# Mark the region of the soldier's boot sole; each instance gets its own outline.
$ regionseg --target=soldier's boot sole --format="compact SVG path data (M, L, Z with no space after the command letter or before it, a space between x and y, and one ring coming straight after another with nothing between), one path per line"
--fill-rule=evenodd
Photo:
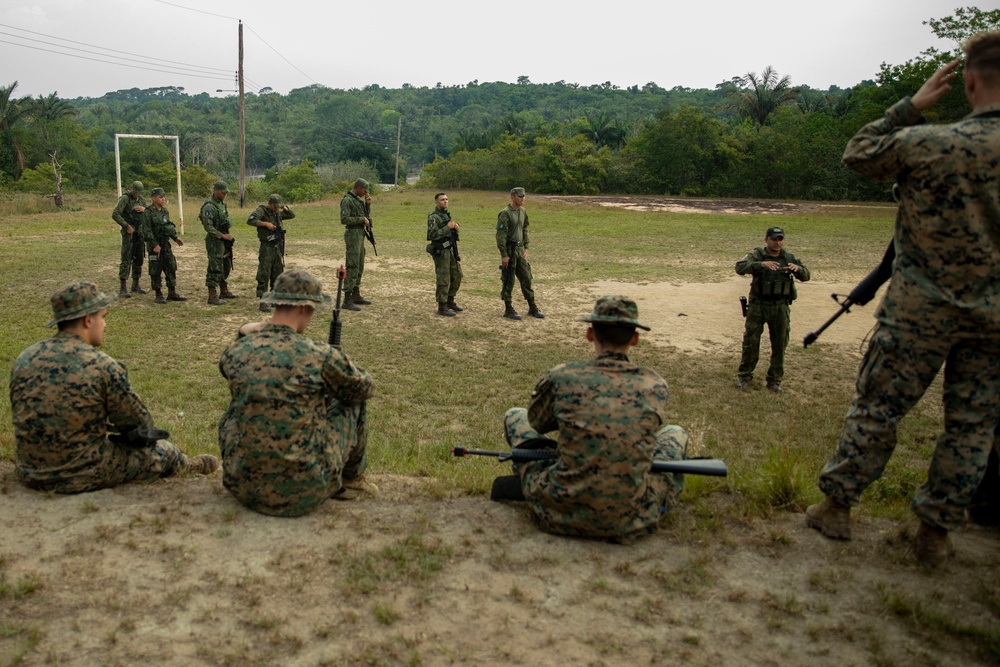
M842 505L828 497L821 502L810 506L805 511L806 525L821 532L824 536L834 539L851 540L850 508Z

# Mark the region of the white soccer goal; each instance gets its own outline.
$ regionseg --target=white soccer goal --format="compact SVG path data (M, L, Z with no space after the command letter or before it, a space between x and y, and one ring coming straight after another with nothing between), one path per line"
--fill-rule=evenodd
M177 135L151 135L129 134L114 134L115 144L115 159L117 190L119 199L123 193L121 174L119 140L121 138L140 139L174 139L174 151L176 170L176 179L178 198L179 232L184 234L184 222L182 189L180 165L179 138Z

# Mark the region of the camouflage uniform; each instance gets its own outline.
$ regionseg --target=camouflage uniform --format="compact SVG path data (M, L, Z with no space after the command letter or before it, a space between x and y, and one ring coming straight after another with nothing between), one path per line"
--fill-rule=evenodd
M112 218L121 227L121 251L119 271L119 280L123 282L128 279L131 271L133 284L137 284L140 277L145 255L143 245L127 232L127 227L131 226L136 234L140 227L142 214L132 210L137 206L146 207L145 199L137 191L134 198L131 191L123 194L119 199L112 213Z
M462 276L461 266L453 240L452 230L447 226L451 219L450 212L446 209L435 208L428 216L427 231L428 251L432 256L435 264L436 282L436 300L437 304L453 303L461 284Z
M208 262L206 277L206 287L213 289L220 286L225 291L229 276L232 269L232 245L221 238L224 234L229 233L232 225L225 202L214 195L205 203L201 210L199 217L207 233L205 240Z
M165 281L168 289L173 292L176 287L176 260L171 248L170 240L177 241L177 234L175 226L169 217L169 211L165 206L158 211L154 205L146 208L142 216L141 231L149 256L149 272L152 288L157 291L162 289L161 275L165 277ZM159 257L153 250L158 244L160 248Z
M235 340L220 358L220 371L229 383L232 400L219 425L219 442L223 454L224 484L241 503L258 512L278 516L298 516L312 511L340 489L343 482L360 477L366 468L367 427L365 402L373 392L372 379L336 348L299 334L287 325L266 324L260 332ZM276 305L317 305L330 299L321 295L319 283L306 272L295 268L280 275L274 290L263 297L266 302Z
M880 476L896 444L896 425L916 403L944 365L945 430L937 442L926 482L915 492L911 508L927 524L950 531L962 525L964 510L984 473L997 421L1000 389L1000 219L1000 104L982 107L959 122L947 125L926 125L908 97L888 109L884 118L864 126L848 145L843 160L849 168L869 178L896 178L902 194L894 239L896 259L890 284L876 315L878 323L858 374L857 391L850 407L836 451L820 475L819 486L828 497L844 506L856 505L863 490Z
M256 296L260 299L267 290L274 288L275 281L284 269L284 230L280 222L296 217L294 212L289 209L282 208L282 199L276 195L272 195L269 201L275 201L279 207L278 213L273 213L267 204L260 205L248 218L247 224L256 227L260 243L258 261ZM268 222L276 225L277 230L271 231L259 223Z
M790 335L790 303L798 297L793 276L804 282L810 279L810 272L793 254L781 248L778 256L770 255L765 248L755 248L734 265L738 275L753 274L748 301L741 361L738 373L740 380L750 381L759 360L760 342L765 324L768 328L771 347L770 363L766 378L768 386L780 386L784 371L784 357ZM800 267L796 273L780 270L774 271L762 267L761 262L775 261L783 267L794 264Z
M356 195L352 192L348 192L342 199L340 211L341 224L345 226L344 236L346 251L345 265L346 271L346 277L344 283L344 295L350 295L360 290L366 255L364 228L364 221L369 215L364 199Z
M688 434L679 426L665 425L668 385L655 371L632 364L624 353L605 353L590 361L557 365L535 386L528 409L515 408L507 412L504 423L508 443L515 448L549 431L558 430L558 440L551 443L559 452L559 459L514 463L514 467L522 481L522 490L543 529L551 533L625 541L654 531L665 511L676 503L685 483L682 474L650 472L653 460L684 460ZM588 321L598 322L603 303L625 297L603 297ZM637 316L634 302L628 301Z
M16 463L19 476L28 487L59 493L76 493L96 490L135 480L152 480L184 469L187 459L174 445L164 440L144 447L113 443L108 437L108 425L123 433L138 428L150 428L153 423L149 412L130 386L126 368L73 333L60 331L55 336L26 348L14 362L9 383L16 447ZM97 312L115 299L100 293L92 283L77 283L64 288L52 296L54 318L47 326Z
M535 294L532 288L532 277L531 266L523 254L528 248L528 214L523 206L516 211L509 205L498 214L496 234L496 243L502 259L509 256L509 264L503 275L501 298L505 303L511 302L515 276L520 285L522 295L529 304L535 304Z

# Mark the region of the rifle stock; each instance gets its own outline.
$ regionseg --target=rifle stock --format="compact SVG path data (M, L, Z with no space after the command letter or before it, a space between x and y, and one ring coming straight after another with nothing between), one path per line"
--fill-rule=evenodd
M726 465L721 459L685 459L687 460L664 461L654 460L651 469L654 472L663 472L725 477L728 473ZM452 449L452 454L457 457L463 457L469 455L475 455L496 457L500 461L516 461L553 460L558 458L558 450L549 448L545 449L531 449L515 448L508 452L473 449L458 446Z
M328 344L339 350L341 349L342 322L340 319L340 313L343 291L343 282L346 276L346 269L342 264L338 269L336 274L338 282L337 294L328 336Z

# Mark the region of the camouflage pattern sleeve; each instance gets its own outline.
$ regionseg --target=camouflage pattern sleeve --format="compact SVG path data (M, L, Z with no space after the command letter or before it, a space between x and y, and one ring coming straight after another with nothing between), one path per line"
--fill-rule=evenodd
M369 374L356 366L349 360L347 356L331 346L328 350L326 359L323 365L322 374L323 381L329 394L335 397L338 401L350 405L356 405L368 399L374 392L373 381Z
M107 382L107 400L108 420L118 431L123 432L140 427L149 428L154 426L151 415L140 399L130 387L127 371L124 366L108 357Z
M802 282L810 281L811 275L809 269L794 255L790 253L787 253L788 259L788 263L799 265L799 270L793 274L798 279Z
M119 199L112 213L112 218L120 227L124 231L129 224L125 218L125 213L127 210L131 201L131 197L128 193L124 193Z
M508 208L504 208L498 215L498 219L496 233L496 243L502 257L508 256L507 246L507 242L510 230L510 221L508 213Z
M760 269L760 260L756 250L753 250L745 255L742 259L737 262L735 266L735 270L738 275L746 275Z
M432 242L448 240L451 236L451 230L446 226L451 219L450 214L441 212L436 208L433 212L428 215L427 234L427 240Z
M142 222L140 226L140 233L145 244L148 253L152 254L154 248L157 243L153 228L153 218L154 208L150 207L145 210L142 215Z
M849 142L843 157L844 164L853 171L869 178L883 180L895 177L905 166L906 152L896 150L896 144L901 138L905 140L905 134L897 131L903 128L923 123L923 117L913 105L909 97L905 97L888 109L883 117L864 126Z
M522 208L524 212L524 218L522 227L521 231L522 243L523 248L527 251L529 243L528 232L528 215L527 211Z
M280 216L282 220L286 220L295 218L295 212L290 208L286 209L282 208L279 212Z
M363 226L366 218L363 200L358 198L350 192L342 198L340 215L342 224L346 226Z
M250 215L247 220L247 224L254 227L258 227L260 224L264 215L262 211L263 206L258 206Z
M532 393L528 408L529 423L540 434L548 433L559 428L555 417L553 384L550 374L538 382Z
M216 208L210 202L206 202L201 209L201 221L204 228L208 235L218 239L224 234L219 230L215 221L217 216Z

